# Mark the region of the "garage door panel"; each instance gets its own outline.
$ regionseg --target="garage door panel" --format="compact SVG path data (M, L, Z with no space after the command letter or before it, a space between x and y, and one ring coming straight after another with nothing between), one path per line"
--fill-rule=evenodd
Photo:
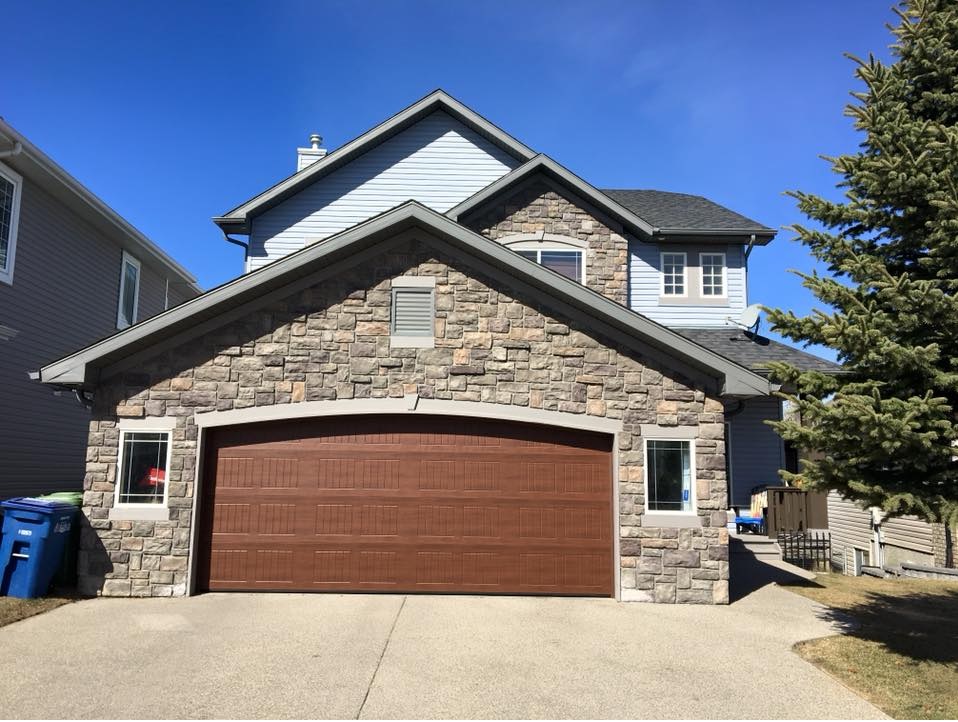
M212 590L259 589L473 592L609 595L612 590L611 448L608 436L491 421L397 417L366 417L258 425L214 430L210 435L204 513L206 552L201 569L201 584Z

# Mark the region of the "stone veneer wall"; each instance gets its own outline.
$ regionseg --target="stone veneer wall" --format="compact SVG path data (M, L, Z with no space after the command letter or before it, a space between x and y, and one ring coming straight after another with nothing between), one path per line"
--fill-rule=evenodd
M692 381L576 327L535 300L515 298L460 262L414 243L262 309L102 383L96 392L89 442L83 511L90 524L83 530L79 571L82 592L108 595L161 596L186 594L189 541L198 431L193 419L196 413L303 401L402 396L417 392L421 397L504 404L619 419L624 423L618 453L623 598L667 602L725 603L728 599L728 541L724 503L726 492L722 404ZM111 521L119 437L118 418L175 417L169 485L170 521ZM697 427L695 492L701 528L681 529L645 525L641 424ZM435 349L391 349L388 328L391 279L400 275L427 275L436 277L437 339Z
M539 181L525 187L472 213L463 224L494 240L517 234L543 232L571 237L588 243L585 285L622 305L628 304L628 241L620 229L614 230L570 199L559 193L546 183Z

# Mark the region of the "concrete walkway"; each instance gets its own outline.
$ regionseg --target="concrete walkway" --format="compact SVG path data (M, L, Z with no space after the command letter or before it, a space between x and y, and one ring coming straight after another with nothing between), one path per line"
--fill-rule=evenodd
M0 718L316 717L323 718L879 718L882 713L790 651L796 641L833 633L813 602L766 583L772 577L791 574L789 567L763 564L750 554L733 555L734 603L728 607L664 606L581 599L446 596L211 594L186 599L92 600L73 604L0 630Z

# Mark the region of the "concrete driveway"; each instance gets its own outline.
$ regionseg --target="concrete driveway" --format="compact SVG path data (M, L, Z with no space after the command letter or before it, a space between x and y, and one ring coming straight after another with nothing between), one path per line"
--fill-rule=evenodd
M0 630L0 716L11 718L165 718L169 717L282 718L879 718L882 713L790 651L795 641L833 633L814 603L763 581L784 572L759 564L757 590L745 589L730 607L664 606L581 599L445 596L210 594L188 599L94 600L75 603Z

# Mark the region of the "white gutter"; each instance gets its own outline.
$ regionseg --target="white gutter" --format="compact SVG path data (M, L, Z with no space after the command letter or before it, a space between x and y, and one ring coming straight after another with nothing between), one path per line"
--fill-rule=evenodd
M14 145L11 149L0 151L0 158L5 158L18 155L22 152L23 146L20 141L16 141Z

